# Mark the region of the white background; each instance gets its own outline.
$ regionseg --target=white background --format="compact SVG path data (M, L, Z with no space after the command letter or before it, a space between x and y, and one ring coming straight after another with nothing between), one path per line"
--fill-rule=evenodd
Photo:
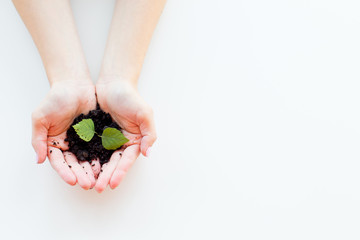
M360 239L360 110L360 4L358 0L239 0L210 1L206 0L169 0L154 35L141 76L139 87L142 95L154 108L159 137L150 159L140 157L117 190L108 189L102 194L66 185L52 169L48 162L42 165L35 165L35 155L30 145L31 128L30 115L49 89L40 58L30 37L10 1L0 1L0 112L1 156L0 230L2 239L233 239ZM97 77L111 17L114 1L88 0L72 0L74 13L93 78Z

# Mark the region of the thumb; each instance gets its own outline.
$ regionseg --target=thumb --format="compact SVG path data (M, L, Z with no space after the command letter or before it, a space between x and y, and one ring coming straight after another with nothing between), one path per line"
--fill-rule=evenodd
M42 163L46 160L47 152L47 138L48 130L44 124L42 119L38 117L38 116L35 112L32 116L32 145L36 153L37 157L36 162L38 163Z
M156 133L154 121L152 112L151 112L144 117L142 122L140 125L140 129L142 137L141 144L140 149L141 147L141 152L144 156L149 157L151 146L153 145L157 138Z

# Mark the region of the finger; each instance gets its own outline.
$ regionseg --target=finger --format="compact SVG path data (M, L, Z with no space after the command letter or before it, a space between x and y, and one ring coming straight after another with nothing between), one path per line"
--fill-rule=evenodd
M149 111L144 117L140 125L140 129L142 137L141 144L141 152L144 156L149 157L150 153L151 146L153 145L156 140L157 136L156 135L156 131L153 116L152 111Z
M110 184L109 184L112 189L116 188L120 183L128 171L135 161L139 155L140 153L140 149L139 145L133 145L126 148L123 153L120 160L119 160L116 168L111 177Z
M70 169L64 158L64 156L61 150L50 146L48 147L49 151L48 153L49 161L50 163L53 168L60 176L64 181L71 185L75 185L76 183L76 177L72 171Z
M87 190L89 189L91 185L91 181L90 180L87 176L85 172L80 165L76 157L73 153L69 152L64 152L64 156L67 163L68 163L69 167L76 177L77 179L78 184L84 189Z
M97 179L100 173L101 169L101 167L99 159L98 158L94 160L92 160L91 164L91 168L94 175L96 179Z
M82 161L81 160L80 165L85 173L89 179L91 183L90 188L90 189L94 187L96 183L95 177L93 171L89 162L87 161Z
M44 124L43 124L42 120L37 113L33 113L32 118L32 145L37 155L37 160L36 158L37 163L42 163L45 161L47 154L47 138L48 130Z
M97 182L94 189L100 193L104 190L109 183L111 177L119 161L120 157L120 150L116 151L112 154L112 155L109 162L105 164L103 164L101 172L98 178Z

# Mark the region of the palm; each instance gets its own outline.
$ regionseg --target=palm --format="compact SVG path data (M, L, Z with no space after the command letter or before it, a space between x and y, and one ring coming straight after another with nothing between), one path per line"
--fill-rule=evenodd
M114 82L105 84L99 83L96 85L97 99L100 106L104 111L109 113L120 126L123 130L124 135L130 140L121 150L115 151L107 165L103 166L103 173L100 175L95 187L100 193L109 183L111 188L115 188L123 178L126 173L139 155L141 151L145 156L147 151L155 140L155 132L152 120L152 114L150 108L139 95L135 88L129 84L122 82Z
M144 110L148 108L147 104L143 100L138 94L136 90L131 86L127 84L116 84L112 85L97 85L97 93L98 101L102 109L106 112L110 113L116 122L120 125L123 130L124 135L130 140L128 146L138 142L142 136L141 127L143 123L143 119L141 115Z
M86 85L75 88L62 84L54 84L49 93L39 107L33 114L34 131L33 138L33 145L39 155L39 162L43 162L47 155L52 166L66 182L72 185L78 182L80 186L87 189L95 184L95 179L89 163L79 163L74 155L66 151L68 147L64 140L66 136L66 131L71 125L75 117L82 113L86 113L95 108L96 102L94 86Z
M47 126L49 136L55 136L65 132L69 128L73 121L75 117L81 113L89 111L94 108L96 101L94 88L91 86L85 86L74 89L73 87L69 87L63 84L55 84L53 86L44 100L36 111L36 114L40 114L43 118L42 123Z

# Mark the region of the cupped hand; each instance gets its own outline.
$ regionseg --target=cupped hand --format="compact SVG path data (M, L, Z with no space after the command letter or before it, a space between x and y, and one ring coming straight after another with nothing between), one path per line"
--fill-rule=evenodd
M32 144L37 155L36 163L43 163L46 159L47 155L51 165L55 169L64 181L71 185L78 184L85 189L89 189L95 185L95 178L89 162L85 162L79 163L76 158L72 153L66 151L68 147L64 140L66 137L66 131L71 125L75 117L83 113L85 114L96 107L96 103L95 88L90 79L85 81L69 81L53 83L49 92L38 108L32 114L33 131L32 138Z
M130 140L127 144L119 150L115 151L108 163L103 165L102 170L96 183L95 188L98 192L102 192L108 184L113 188L117 187L141 152L145 156L149 156L151 147L156 139L156 134L152 110L146 102L140 96L135 86L128 82L115 79L109 80L100 79L96 85L97 100L102 110L109 113L122 129L123 133Z

